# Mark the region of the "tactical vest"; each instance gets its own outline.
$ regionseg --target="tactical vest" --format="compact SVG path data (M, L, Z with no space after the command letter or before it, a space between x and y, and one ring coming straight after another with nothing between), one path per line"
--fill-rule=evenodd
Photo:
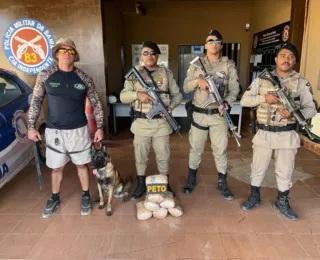
M223 56L220 61L210 63L207 57L203 58L201 58L201 60L208 74L213 75L214 77L214 81L219 90L220 95L222 99L227 95L228 91L229 78L228 71L228 61L229 61L228 57ZM208 89L207 91L202 91L198 86L195 90L194 95L194 104L197 105L201 105L208 97L209 93ZM196 71L195 77L198 77L202 74L198 68ZM212 108L213 105L208 106Z
M274 126L285 126L289 124L293 124L297 121L293 118L287 119L280 119L280 111L285 106L281 103L275 104L270 104L263 102L258 106L257 111L257 121L261 124L269 125ZM281 85L286 87L289 93L288 93L293 100L297 100L299 97L299 82L300 74L293 72L289 77L280 82L283 84ZM271 82L258 78L259 82L258 81L259 87L259 95L266 95L270 91L274 91L275 89ZM301 104L296 104L299 106Z
M167 73L164 66L163 65L159 65L153 73L152 71L152 76L157 86L157 91L159 92L160 96L160 97L166 106L169 106L170 104L169 84L168 79ZM132 104L132 106L136 112L137 111L144 113L148 113L153 105L150 103L142 103L137 98ZM143 66L139 65L135 67L148 86L154 86L154 85L147 72L144 68ZM134 90L146 92L137 80L134 84Z

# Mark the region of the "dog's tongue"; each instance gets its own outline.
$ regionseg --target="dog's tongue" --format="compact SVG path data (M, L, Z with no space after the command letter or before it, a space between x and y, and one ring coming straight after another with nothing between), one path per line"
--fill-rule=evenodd
M93 169L93 174L96 175L97 173L97 169Z

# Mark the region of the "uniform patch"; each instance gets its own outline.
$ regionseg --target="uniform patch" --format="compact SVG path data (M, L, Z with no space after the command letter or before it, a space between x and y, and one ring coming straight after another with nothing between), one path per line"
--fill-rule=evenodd
M61 84L59 83L53 82L49 82L49 85L52 87L57 87Z
M219 78L223 78L223 80L226 76L226 73L223 71L219 71L221 72L216 72L216 74Z
M154 78L154 79L158 87L162 86L163 84L163 79L161 77L158 77Z
M74 88L75 88L79 90L84 90L85 88L85 86L84 85L80 83L76 83L75 85L74 83Z

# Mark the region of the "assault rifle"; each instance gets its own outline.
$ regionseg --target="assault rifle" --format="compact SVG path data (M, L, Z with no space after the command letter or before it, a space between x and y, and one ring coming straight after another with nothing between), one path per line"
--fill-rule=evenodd
M135 77L134 81L136 79L145 90L154 100L152 103L152 107L151 111L146 114L146 115L148 119L152 119L154 116L163 114L172 128L174 132L179 134L181 127L176 121L172 115L168 111L165 105L160 97L160 95L157 90L157 86L152 81L152 86L147 85L147 84L136 69L134 66L127 74L126 77L125 75L126 80L134 80L130 78L130 77L133 73Z
M199 56L193 60L189 63L198 67L201 71L203 75L203 79L207 81L209 85L209 96L201 105L202 107L206 107L210 104L213 103L218 102L219 106L220 106L224 107L222 109L223 115L227 122L229 128L232 133L233 137L234 136L238 146L240 147L241 146L239 142L238 138L241 138L241 134L240 136L236 131L237 126L234 126L229 114L225 108L226 108L225 104L222 99L220 95L219 91L213 79L213 76L208 74Z
M306 131L311 140L315 139L314 138L311 133L311 130L307 123L307 121L301 111L296 104L292 99L288 93L288 92L287 88L281 85L281 83L278 78L275 77L266 69L261 72L261 73L258 77L264 80L266 80L272 83L275 89L275 90L269 93L274 94L278 96L283 104L286 108L293 116L296 120L299 125ZM280 122L281 118L277 120Z

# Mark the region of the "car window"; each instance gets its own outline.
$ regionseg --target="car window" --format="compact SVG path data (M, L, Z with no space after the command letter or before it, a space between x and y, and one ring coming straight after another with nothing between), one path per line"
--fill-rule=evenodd
M0 107L2 107L8 104L22 95L22 91L17 83L2 75L0 75Z

